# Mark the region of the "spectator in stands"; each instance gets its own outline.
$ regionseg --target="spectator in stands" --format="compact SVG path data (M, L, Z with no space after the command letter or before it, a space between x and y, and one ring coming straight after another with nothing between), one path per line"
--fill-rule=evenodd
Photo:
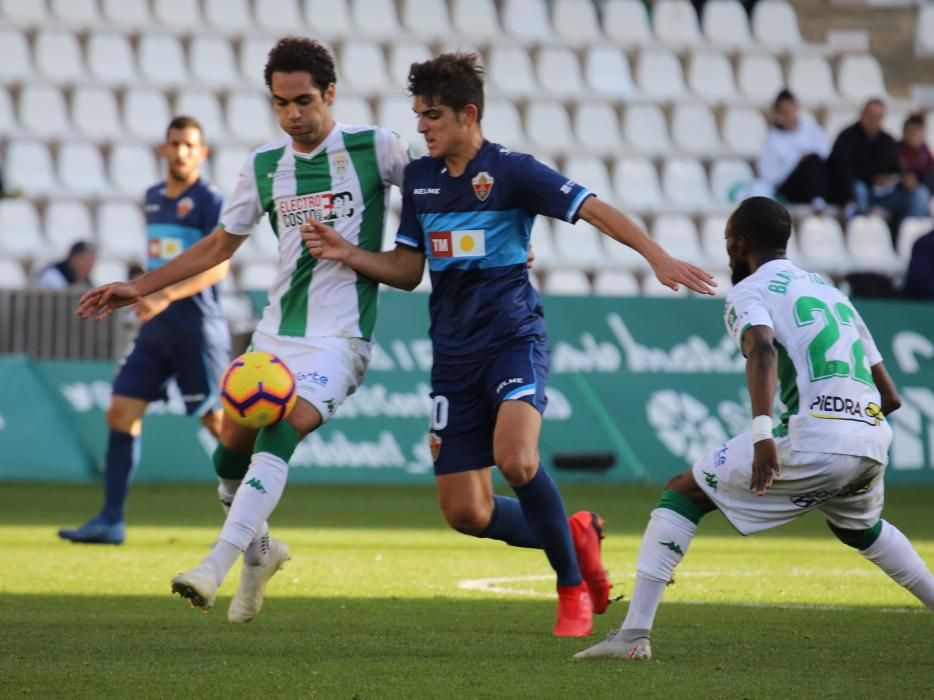
M72 244L67 258L57 263L48 266L41 271L36 280L35 285L40 288L61 289L76 286L90 286L92 271L97 259L96 245L87 241L80 241Z
M826 160L831 150L828 136L812 116L800 114L797 100L791 92L783 89L774 101L774 122L757 162L758 176L773 188L776 193L792 204L810 204L818 211L826 206L827 188Z
M934 191L934 157L925 142L925 122L922 114L918 113L909 116L904 123L902 140L897 144L898 154L903 179L913 177L927 188L929 192Z
M845 206L844 215L867 214L872 207L881 207L891 215L890 224L894 231L902 218L908 216L925 216L930 195L927 188L913 177L902 178L895 139L882 129L886 109L882 99L871 99L865 105L858 122L843 130L836 139L828 163L830 174L829 189L831 200Z
M934 299L934 230L918 238L913 246L905 283L905 292L907 296L922 299Z

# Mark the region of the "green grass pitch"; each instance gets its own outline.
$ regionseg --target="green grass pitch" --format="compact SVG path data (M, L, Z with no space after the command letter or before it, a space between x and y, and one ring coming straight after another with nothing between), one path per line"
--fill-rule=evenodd
M57 540L56 527L77 525L97 507L101 491L95 486L3 484L0 490L0 697L139 698L637 698L934 698L934 619L906 592L830 535L817 513L777 531L741 539L717 513L706 518L659 611L653 640L656 659L646 664L572 660L571 655L619 624L626 610L625 599L599 618L590 640L552 638L552 583L543 553L459 535L444 528L432 488L374 487L289 487L273 521L273 535L288 542L294 558L271 582L264 611L252 624L227 624L225 608L236 586L239 564L231 573L212 612L194 611L168 592L171 575L198 562L214 540L223 518L212 486L136 486L131 494L127 543L120 547L77 546ZM564 488L568 509L597 508L608 520L605 561L620 593L629 598L637 546L658 488L592 487ZM885 516L909 535L927 561L934 566L934 488L890 488Z

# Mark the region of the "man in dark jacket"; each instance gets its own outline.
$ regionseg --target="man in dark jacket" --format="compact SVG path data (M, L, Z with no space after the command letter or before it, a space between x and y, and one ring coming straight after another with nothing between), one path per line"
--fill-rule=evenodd
M934 229L932 231L922 236L914 243L905 283L905 292L907 296L915 298L934 300Z

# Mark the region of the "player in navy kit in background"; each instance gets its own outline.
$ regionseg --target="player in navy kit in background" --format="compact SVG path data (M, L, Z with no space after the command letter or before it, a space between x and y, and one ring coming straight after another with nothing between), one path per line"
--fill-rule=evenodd
M100 513L76 530L59 530L59 536L72 542L118 544L124 541L124 508L132 473L139 459L143 415L150 402L165 399L167 383L174 377L183 397L188 415L197 415L205 427L216 437L222 420L217 386L230 356L230 334L220 306L216 284L227 274L228 262L144 298L134 308L144 324L115 376L110 408L107 413L109 432L105 463L105 501ZM148 189L145 196L149 269L157 268L211 233L217 225L222 205L222 193L200 176L199 167L207 155L201 125L192 117L178 116L171 121L159 153L168 161L167 179Z
M592 613L606 610L610 585L600 559L601 522L598 515L582 510L568 521L558 488L540 463L538 447L549 362L541 299L530 283L526 266L530 233L536 213L570 221L583 218L613 238L636 249L648 259L661 282L675 289L679 283L708 294L712 278L702 270L672 258L620 212L594 197L590 191L533 159L484 140L480 127L483 109L482 71L473 54L446 54L411 67L409 85L420 132L425 136L429 155L406 166L400 226L394 251L373 254L351 245L319 222L303 226L303 236L312 256L343 262L368 277L396 287L412 289L420 282L427 256L432 282L430 309L434 362L432 371L433 405L430 437L441 509L451 527L470 535L501 540L515 546L543 548L557 575L559 599L555 636L587 636L592 630ZM493 495L491 466L495 464L516 493L516 499Z

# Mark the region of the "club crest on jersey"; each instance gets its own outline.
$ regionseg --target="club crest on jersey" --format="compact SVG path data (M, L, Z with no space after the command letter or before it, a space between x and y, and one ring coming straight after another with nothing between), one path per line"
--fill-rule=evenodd
M440 454L442 439L438 434L433 431L429 433L429 447L433 461L437 461Z
M488 198L495 181L493 177L486 171L481 171L471 179L473 189L478 200L482 202Z
M335 179L339 181L344 179L346 177L347 169L347 156L342 154L333 157L331 161Z
M185 197L178 201L176 209L178 218L184 218L193 210L195 205L193 199L190 197Z

